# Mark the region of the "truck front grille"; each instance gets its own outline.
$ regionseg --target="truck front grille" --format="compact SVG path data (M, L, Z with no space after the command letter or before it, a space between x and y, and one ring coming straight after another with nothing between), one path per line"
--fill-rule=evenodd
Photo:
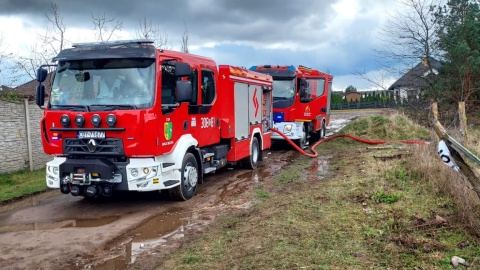
M119 156L124 156L124 149L123 144L121 139L114 138L96 139L85 139L67 138L63 140L63 151L65 155L96 155Z

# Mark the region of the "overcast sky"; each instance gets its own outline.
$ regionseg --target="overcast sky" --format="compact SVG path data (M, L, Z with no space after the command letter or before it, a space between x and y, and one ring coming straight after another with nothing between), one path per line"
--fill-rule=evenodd
M59 12L64 21L68 46L73 42L96 41L94 36L92 16L112 18L122 22L122 29L114 39L124 39L133 38L142 18L148 20L167 34L171 49L180 50L182 33L188 29L189 47L191 53L211 57L219 64L228 64L246 67L265 64L302 65L330 73L334 76L333 90L343 90L350 84L361 90L377 88L354 75L356 71L363 70L375 74L378 68L377 61L374 56L374 50L382 47L380 29L388 18L388 12L393 13L397 7L394 0L202 0L95 0L67 1L56 1ZM50 8L51 0L0 0L0 37L3 36L3 49L17 54L26 54L40 33L44 33L48 24L45 17ZM2 69L3 84L8 85L8 70ZM398 78L387 78L392 83Z

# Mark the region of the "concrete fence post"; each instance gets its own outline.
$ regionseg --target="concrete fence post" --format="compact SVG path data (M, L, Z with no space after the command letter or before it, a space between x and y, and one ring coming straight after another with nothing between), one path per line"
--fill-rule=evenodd
M33 164L32 149L31 136L30 123L29 108L28 103L28 99L24 99L25 114L26 130L27 142L27 146L29 165L29 170L32 171L33 171Z

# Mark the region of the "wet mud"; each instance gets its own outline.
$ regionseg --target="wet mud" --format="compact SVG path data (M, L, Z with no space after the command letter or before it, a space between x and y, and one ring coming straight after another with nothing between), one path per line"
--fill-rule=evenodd
M167 252L180 246L187 234L197 233L214 221L217 216L228 211L252 207L255 189L260 185L268 191L274 175L301 155L287 146L275 143L271 150L264 152L263 159L257 170L226 169L205 177L204 183L199 186L196 196L189 201L181 202L171 201L165 194L156 192L118 194L114 197L103 200L91 200L62 194L55 190L25 198L6 205L0 205L0 269L124 269L144 255L159 255L160 250ZM328 176L330 156L320 156L312 163L308 176L308 180L319 181ZM332 117L330 126L327 130L327 135L334 133L356 115L343 115L338 118Z

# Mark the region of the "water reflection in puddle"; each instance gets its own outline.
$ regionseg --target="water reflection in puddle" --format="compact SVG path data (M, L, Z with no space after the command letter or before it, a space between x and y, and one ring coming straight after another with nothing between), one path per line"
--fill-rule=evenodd
M108 217L104 217L96 219L73 219L55 222L45 223L16 224L10 225L0 226L0 232L14 232L34 230L47 230L60 228L79 227L79 228L96 227L102 226L113 222L119 219L121 216L110 216Z
M329 168L329 160L333 157L331 156L319 156L313 163L309 171L310 173L310 179L315 181L316 180L321 180L327 177L328 176Z
M109 260L95 267L98 269L122 269L129 264L135 262L137 256L145 249L152 249L166 242L166 238L178 231L188 222L186 218L189 214L178 212L170 212L157 216L156 216L143 223L138 227L128 232L120 238L113 241L108 245L107 244L106 249L113 250L118 249L119 242L127 241L125 250L126 254Z
M167 212L152 218L108 244L105 248L112 254L111 258L99 264L85 266L90 269L125 269L131 264L135 262L140 255L150 252L149 254L155 254L156 250L164 251L177 247L182 243L179 240L183 239L188 232L206 226L213 218L221 212L214 209L210 209L202 212Z
M236 173L232 178L225 182L217 188L215 199L210 201L204 206L196 210L169 210L144 221L140 225L114 240L105 246L105 250L111 255L108 259L97 258L97 262L84 266L90 269L124 269L139 259L140 256L149 255L157 255L180 246L187 234L191 234L205 227L219 215L230 209L247 208L252 205L253 197L249 191L253 191L260 186L265 190L269 190L275 174L287 165L293 162L300 154L289 152L274 162L260 165L256 170ZM317 180L324 178L328 170L328 161L331 157L323 157L316 159L310 169L309 174Z

